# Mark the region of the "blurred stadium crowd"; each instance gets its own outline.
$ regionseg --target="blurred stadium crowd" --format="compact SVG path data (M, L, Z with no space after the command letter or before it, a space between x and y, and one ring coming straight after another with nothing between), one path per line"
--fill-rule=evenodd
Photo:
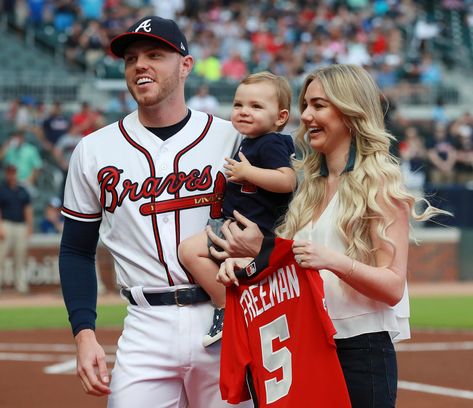
M413 190L429 190L447 187L473 191L473 116L470 110L459 110L452 116L445 107L459 103L460 92L446 80L461 67L473 71L473 0L418 1L410 0L262 0L258 2L222 0L2 0L3 30L15 36L27 37L32 32L53 46L55 55L59 52L67 75L100 78L105 81L124 77L122 62L111 57L108 48L109 40L141 16L153 14L175 19L184 30L189 41L190 51L196 61L188 92L190 106L224 116L237 82L249 73L266 70L285 76L290 80L296 96L302 79L313 69L330 63L353 63L362 65L369 69L386 96L386 125L397 139L392 152L399 157L407 186ZM61 227L42 226L52 208L60 206L69 157L80 139L96 129L134 110L135 103L125 90L117 90L109 95L106 105L95 103L93 94L75 101L37 97L26 92L14 95L1 106L0 158L3 169L9 164L16 165L18 180L27 187L35 207L35 227L37 232L56 232ZM402 116L399 107L405 105L427 105L429 114L418 118ZM43 49L45 60L50 51Z

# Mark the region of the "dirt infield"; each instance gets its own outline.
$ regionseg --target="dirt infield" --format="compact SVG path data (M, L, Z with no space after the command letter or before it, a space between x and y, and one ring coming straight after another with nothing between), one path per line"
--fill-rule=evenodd
M95 408L106 407L106 399L86 396L74 372L73 364L75 351L72 344L69 330L52 330L0 332L0 408ZM397 408L471 408L473 404L473 332L425 332L414 332L412 341L402 342L398 351L400 387ZM112 363L115 346L119 334L119 330L98 330L98 337Z
M69 329L18 331L0 331L0 408L97 408L106 407L106 399L87 396L83 391L79 381L75 375L75 351ZM435 332L423 331L413 333L412 340L399 344L398 349L399 381L398 408L473 408L473 332ZM11 291L4 291L0 299L0 313L8 313L8 307L31 306L64 305L59 291L55 290L44 293L33 293L27 296L19 296ZM473 282L410 285L410 294L418 296L447 295L473 295ZM119 330L98 329L97 335L107 354L110 367L112 367ZM125 303L115 293L99 297L100 304L114 304Z
M87 396L83 390L73 368L69 370L67 366L61 369L60 365L75 360L75 349L70 331L63 329L58 330L14 331L0 331L0 408L93 408L106 407L106 399ZM118 330L100 330L98 334L99 340L106 350L107 355L112 355L119 335ZM48 369L54 372L55 366L58 373L47 374Z

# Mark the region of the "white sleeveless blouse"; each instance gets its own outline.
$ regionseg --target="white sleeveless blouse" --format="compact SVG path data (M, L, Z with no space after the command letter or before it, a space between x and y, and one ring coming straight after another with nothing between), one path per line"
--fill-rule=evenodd
M396 342L410 338L409 315L410 317L407 283L401 300L396 306L392 307L384 303L370 299L357 291L340 279L333 273L327 270L319 270L324 283L324 289L328 312L337 331L334 338L342 339L373 332L385 331L389 332L392 340ZM336 221L338 213L339 203L337 192L315 224L309 223L296 233L294 240L310 240L345 254L346 248L336 229Z

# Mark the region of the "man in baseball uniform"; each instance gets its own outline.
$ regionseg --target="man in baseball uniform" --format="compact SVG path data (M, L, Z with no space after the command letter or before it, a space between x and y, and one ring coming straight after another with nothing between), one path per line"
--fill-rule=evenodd
M186 108L184 96L184 84L193 67L193 59L188 53L187 41L175 22L157 17L145 17L111 41L111 53L124 59L126 84L138 105L138 110L82 139L71 157L62 212L66 218L60 251L60 273L63 293L77 347L77 371L85 392L97 396L109 395L108 407L216 408L229 406L220 399L219 384L220 345L204 349L200 341L214 312L207 293L199 287L178 260L177 247L182 240L204 229L207 219L220 217L220 207L225 181L222 171L225 157L233 157L241 139L229 122ZM115 366L110 380L106 365L104 350L96 340L95 329L97 290L94 257L99 236L114 258L117 282L129 304L123 332L119 340ZM224 249L234 255L246 250L243 243L252 240L242 231L231 234L231 228L225 227L231 239ZM248 401L239 406L248 407L252 404ZM246 219L238 217L244 225Z

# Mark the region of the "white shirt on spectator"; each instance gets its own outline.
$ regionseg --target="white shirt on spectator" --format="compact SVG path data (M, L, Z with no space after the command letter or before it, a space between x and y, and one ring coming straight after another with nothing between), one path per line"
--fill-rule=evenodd
M190 109L201 111L213 115L217 114L219 107L219 103L216 97L212 95L206 95L202 96L198 95L195 95L188 100L187 104Z
M176 19L176 14L184 10L184 0L151 0L151 3L154 9L154 14L163 18L170 19Z

